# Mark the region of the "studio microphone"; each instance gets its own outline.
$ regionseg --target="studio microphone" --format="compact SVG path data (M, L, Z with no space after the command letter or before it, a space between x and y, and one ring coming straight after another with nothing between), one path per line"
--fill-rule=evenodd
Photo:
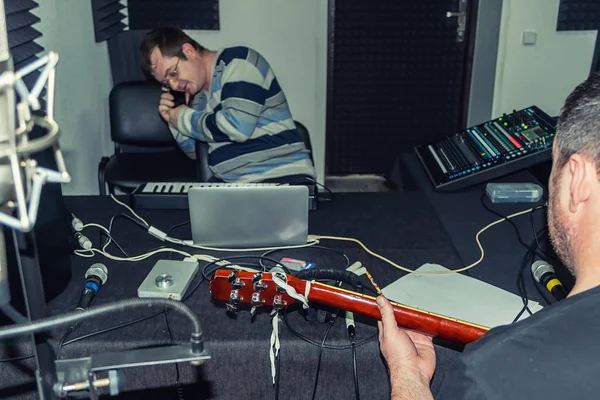
M108 271L106 265L99 263L94 264L86 271L85 276L86 281L77 306L76 311L83 311L89 307L100 287L106 283L108 276Z
M543 286L559 301L567 297L567 292L557 277L554 268L546 262L542 260L538 260L532 264L531 269L532 274L535 280Z

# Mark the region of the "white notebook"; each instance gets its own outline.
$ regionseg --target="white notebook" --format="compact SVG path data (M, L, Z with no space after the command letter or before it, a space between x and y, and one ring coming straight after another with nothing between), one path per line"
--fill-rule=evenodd
M409 274L386 286L382 291L387 298L402 304L480 325L490 328L511 323L523 307L523 303L521 297L492 285L462 274L452 273L453 274L433 275ZM430 271L449 270L442 266L435 264L424 264L417 271ZM543 308L537 301L529 300L528 307L534 313ZM529 314L525 311L520 319L526 318Z

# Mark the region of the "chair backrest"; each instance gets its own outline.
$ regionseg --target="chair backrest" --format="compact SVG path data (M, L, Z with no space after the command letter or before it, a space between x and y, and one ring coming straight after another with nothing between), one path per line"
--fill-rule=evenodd
M176 146L176 144L166 122L161 117L158 111L158 106L161 94L161 86L158 82L148 81L123 82L117 85L110 91L109 102L111 137L114 143L128 145L154 147Z
M314 159L312 149L312 145L309 133L306 127L301 123L297 121L294 121L296 125L298 131L304 142L307 149L308 149L310 153L310 157L313 164L314 166Z

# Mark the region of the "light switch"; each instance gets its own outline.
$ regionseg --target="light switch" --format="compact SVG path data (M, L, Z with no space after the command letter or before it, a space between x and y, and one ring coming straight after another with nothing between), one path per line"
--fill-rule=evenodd
M532 45L536 44L537 40L537 32L533 31L524 31L522 34L522 41L523 45Z

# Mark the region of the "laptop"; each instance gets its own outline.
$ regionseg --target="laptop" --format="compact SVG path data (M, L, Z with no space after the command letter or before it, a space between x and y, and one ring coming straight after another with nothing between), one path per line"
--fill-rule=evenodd
M199 245L227 248L241 248L274 247L305 244L308 238L309 189L302 185L295 186L291 185L247 186L191 187L188 196L193 243Z

